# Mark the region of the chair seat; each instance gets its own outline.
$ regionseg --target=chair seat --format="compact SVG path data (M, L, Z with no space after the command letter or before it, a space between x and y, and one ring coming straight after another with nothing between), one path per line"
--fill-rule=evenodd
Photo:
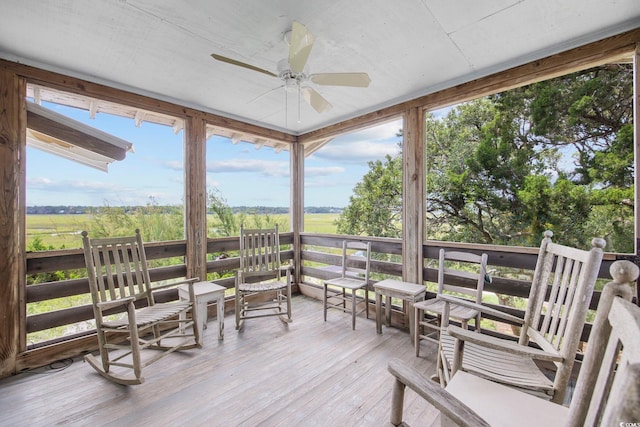
M414 304L414 308L417 309L442 314L445 305L444 301L435 298L418 302ZM450 305L450 317L458 319L467 320L473 319L478 314L477 310L472 309L453 304Z
M182 311L185 310L191 306L190 301L178 301L174 302L157 304L136 310L136 325L141 326L152 324L159 321L176 316ZM120 328L129 324L127 317L126 315L121 318L103 322L104 326L112 328Z
M340 278L336 278L324 281L325 285L331 285L340 287L354 290L363 288L366 284L366 281L359 279L352 278L348 277L342 277Z
M533 427L542 426L565 426L568 420L569 408L553 403L514 389L476 376L459 370L453 377L447 386L446 391L467 405L488 422L492 426L512 426L516 425L520 427L529 426Z
M532 359L498 350L489 349L470 342L464 342L464 356L462 366L462 371L470 372L486 379L530 390L541 390L549 393L553 393L554 383L548 378L544 374ZM441 334L441 341L442 351L449 364L453 364L455 338L447 334Z
M246 283L241 283L237 286L241 291L248 292L258 292L274 290L281 290L287 288L287 283L279 280L268 282Z

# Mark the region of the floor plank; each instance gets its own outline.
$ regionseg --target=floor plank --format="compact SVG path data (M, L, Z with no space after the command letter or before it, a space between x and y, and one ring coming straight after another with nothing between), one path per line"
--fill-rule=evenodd
M107 382L79 358L65 369L56 370L43 368L0 380L0 425L24 426L55 425L171 426L176 425L215 426L374 426L389 425L392 379L386 368L389 358L399 358L430 376L435 372L435 344L422 342L421 357L416 358L407 331L384 327L382 336L375 333L375 320L359 316L355 332L351 328L350 315L335 311L329 311L327 322L322 321L322 303L308 297L296 296L293 302L293 323L285 324L275 317L247 321L242 332L235 331L232 316L226 317L225 341L218 341L216 319L210 319L210 326L205 332L203 349L172 354L145 369L145 384L126 387ZM412 426L430 425L439 413L408 389L405 398L405 421Z

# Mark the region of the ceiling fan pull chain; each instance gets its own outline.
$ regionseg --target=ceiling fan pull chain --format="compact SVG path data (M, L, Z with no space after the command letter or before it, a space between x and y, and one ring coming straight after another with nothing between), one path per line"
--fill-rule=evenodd
M300 85L298 82L297 89L298 100L297 117L297 123L301 123L301 92Z
M288 93L285 86L284 96L285 98L285 128L288 128Z

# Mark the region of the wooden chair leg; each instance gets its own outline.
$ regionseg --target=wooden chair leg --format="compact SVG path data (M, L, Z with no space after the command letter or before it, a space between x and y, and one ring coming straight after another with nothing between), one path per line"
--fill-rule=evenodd
M365 294L365 300L366 314L366 318L369 319L369 301L368 292L368 288L365 286L364 290Z
M326 323L327 319L327 299L328 285L324 284L323 297L323 308L324 320Z
M420 341L421 341L420 337L421 331L420 322L424 315L424 311L416 307L414 310L414 338L415 356L419 358L420 346Z
M403 408L405 385L401 381L396 378L394 384L392 394L391 414L390 419L391 425L398 426L402 424L403 414Z
M355 289L353 290L352 291L352 329L355 330L356 318L356 310L357 304L356 297L356 293Z

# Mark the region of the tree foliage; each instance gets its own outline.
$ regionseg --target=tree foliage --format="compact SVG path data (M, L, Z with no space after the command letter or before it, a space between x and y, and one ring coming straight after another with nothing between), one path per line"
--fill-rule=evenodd
M545 229L556 231L556 241L580 247L589 247L591 238L597 235L607 238L609 251L633 252L633 98L633 72L631 66L624 64L600 67L560 77L458 105L441 118L429 113L426 118L426 183L427 237L436 239L497 244L537 246ZM349 205L339 220L338 232L398 237L401 206L401 157L388 157L385 162L371 162L369 171L355 189Z
M387 237L398 237L401 231L402 199L402 160L401 156L392 157L387 155L384 161L377 160L369 162L369 171L355 187L348 206L343 211L337 221L337 232L341 234L361 235Z

